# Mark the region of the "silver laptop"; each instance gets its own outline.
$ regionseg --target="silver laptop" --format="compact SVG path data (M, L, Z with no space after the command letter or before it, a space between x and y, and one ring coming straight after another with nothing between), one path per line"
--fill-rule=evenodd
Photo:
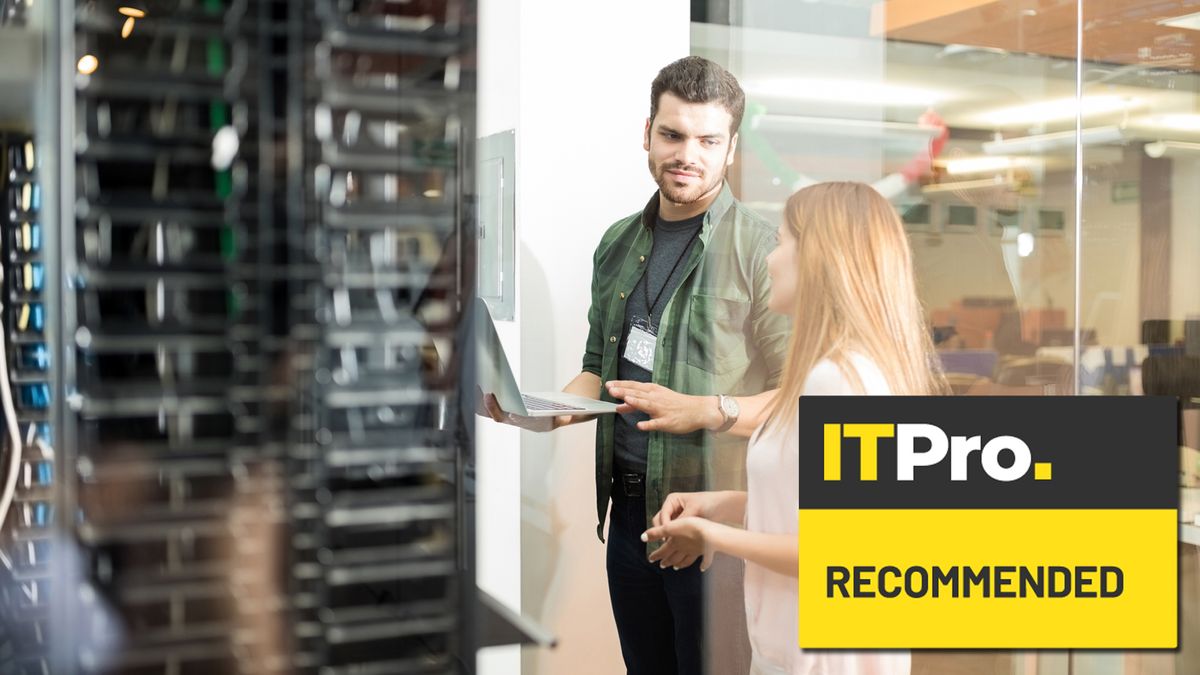
M616 413L617 404L559 392L522 392L511 370L494 324L486 304L482 299L475 298L475 331L478 385L485 394L494 394L503 410L512 414L531 417L545 417L572 414L595 414Z

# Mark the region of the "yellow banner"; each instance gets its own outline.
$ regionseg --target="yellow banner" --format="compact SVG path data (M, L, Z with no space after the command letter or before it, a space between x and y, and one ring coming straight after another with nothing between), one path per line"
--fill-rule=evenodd
M807 509L799 511L799 643L802 648L844 648L848 649L993 648L1151 649L1177 647L1177 515L1174 509Z

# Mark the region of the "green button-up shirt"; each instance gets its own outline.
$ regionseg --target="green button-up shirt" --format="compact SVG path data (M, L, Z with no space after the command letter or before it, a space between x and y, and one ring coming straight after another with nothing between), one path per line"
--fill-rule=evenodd
M682 393L697 395L752 395L776 387L781 374L790 327L788 318L768 311L769 281L766 258L777 242L775 228L734 199L726 183L705 215L698 243L692 248L683 280L662 311L651 381ZM652 246L659 201L657 192L642 211L618 221L607 230L594 254L588 339L582 370L596 374L604 382L616 379L627 296L644 273ZM745 440L700 431L683 435L649 432L646 485L647 524L670 492L716 489L744 489ZM612 487L614 415L599 417L596 442L597 532L601 539ZM601 397L611 400L605 387Z

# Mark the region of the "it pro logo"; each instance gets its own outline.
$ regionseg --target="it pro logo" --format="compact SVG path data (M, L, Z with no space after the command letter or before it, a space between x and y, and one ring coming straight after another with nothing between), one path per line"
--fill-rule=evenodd
M1051 480L1052 466L1050 462L1034 462L1028 445L1022 439L1008 435L997 436L984 443L981 436L949 436L937 425L919 423L881 424L838 424L828 423L824 425L823 476L825 481L842 481L842 461L845 439L857 439L859 448L859 480L877 482L879 470L879 450L883 441L896 448L896 481L914 481L918 468L929 470L950 458L949 475L951 481L967 481L973 453L979 453L979 464L986 475L996 481L1009 482L1024 478L1032 466L1035 480Z

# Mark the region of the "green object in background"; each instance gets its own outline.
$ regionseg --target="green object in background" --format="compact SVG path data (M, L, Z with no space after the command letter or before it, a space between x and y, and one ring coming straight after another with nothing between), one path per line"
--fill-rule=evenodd
M225 225L220 232L220 247L222 259L228 262L233 262L237 257L237 245L235 233L232 227Z
M207 69L210 75L217 77L224 75L227 69L225 49L221 40L216 38L211 38L206 42L207 65Z
M210 128L214 132L229 124L229 106L222 101L211 101L209 106Z
M1140 199L1140 185L1138 181L1121 181L1112 183L1111 194L1112 203L1118 203L1135 202Z
M240 300L238 294L232 289L227 292L227 310L230 317L237 317L240 313Z
M203 6L206 13L213 14L222 12L224 8L223 5L223 0L204 0L204 4Z
M230 170L216 171L215 180L215 189L216 195L219 199L224 200L228 198L232 194L233 184L232 175Z

